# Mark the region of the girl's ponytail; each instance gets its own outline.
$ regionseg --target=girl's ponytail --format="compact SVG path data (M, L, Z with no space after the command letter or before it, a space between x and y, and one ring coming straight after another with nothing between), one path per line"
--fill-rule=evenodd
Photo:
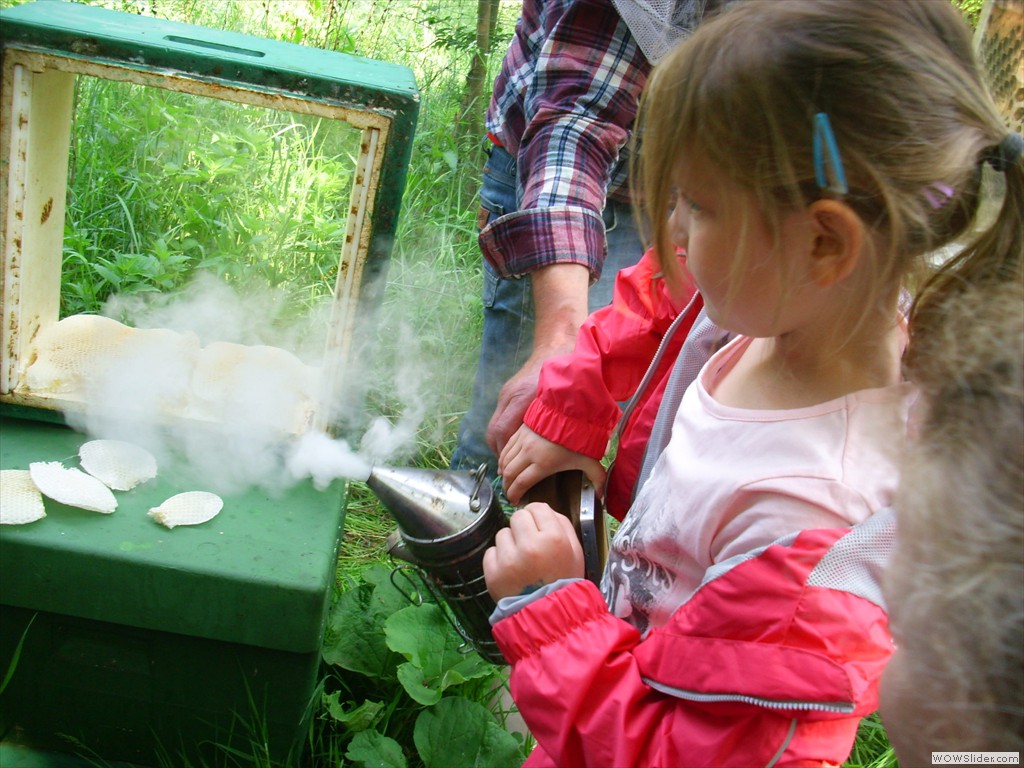
M982 288L1010 281L1024 281L1024 138L1015 133L1009 133L999 142L986 149L979 158L979 167L987 165L1000 174L1003 189L1002 204L990 224L975 234L975 238L937 270L919 291L910 318L911 339L925 335L942 322L946 304L969 288ZM918 355L913 340L908 350L906 366L912 378Z

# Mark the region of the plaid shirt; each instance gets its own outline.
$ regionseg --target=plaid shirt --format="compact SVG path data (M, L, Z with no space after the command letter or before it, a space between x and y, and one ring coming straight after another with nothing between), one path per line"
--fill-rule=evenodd
M596 281L607 253L602 213L607 197L628 201L625 148L650 65L609 0L524 0L521 19L495 84L486 122L491 139L505 148L517 161L519 210L497 218L480 232L480 246L484 255L502 277L520 276L554 263L579 263L587 266Z

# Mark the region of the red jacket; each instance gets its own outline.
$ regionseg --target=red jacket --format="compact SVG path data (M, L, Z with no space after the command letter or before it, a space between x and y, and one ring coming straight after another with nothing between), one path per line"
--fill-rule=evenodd
M593 313L581 327L573 353L548 360L541 370L537 394L524 415L524 423L537 434L572 450L599 460L604 457L613 431L622 414L620 403L633 397L667 330L682 309L673 305L651 249L635 265L618 272L612 304ZM686 291L692 298L688 313L670 339L648 386L644 389L621 432L614 466L605 491L605 508L620 521L628 510L647 442L672 366L703 302L685 270Z
M538 743L527 766L665 766L669 768L752 766L818 766L842 764L852 747L860 718L876 709L879 678L893 649L879 587L880 576L891 547L896 522L889 511L880 512L852 529L808 530L712 567L698 591L663 625L642 638L633 626L611 615L598 589L589 581L579 580L529 604L493 626L495 639L511 666L512 695Z

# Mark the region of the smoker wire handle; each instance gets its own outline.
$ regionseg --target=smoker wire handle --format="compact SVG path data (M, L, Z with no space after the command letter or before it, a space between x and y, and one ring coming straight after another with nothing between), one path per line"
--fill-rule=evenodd
M412 571L416 573L422 581L422 576L416 567L412 565L403 563L394 565L389 577L392 584L399 593L406 598L409 603L415 606L419 606L423 604L423 596L417 592L413 594L407 593L397 582L395 577L401 571L403 577L407 582L415 590L417 586L405 571Z
M480 499L480 493L484 483L486 482L486 477L487 467L486 463L481 463L473 473L476 482L469 498L469 507L474 512L480 512L482 505Z

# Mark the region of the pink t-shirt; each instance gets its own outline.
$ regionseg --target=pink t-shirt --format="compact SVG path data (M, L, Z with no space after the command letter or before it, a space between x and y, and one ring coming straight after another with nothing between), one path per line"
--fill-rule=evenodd
M673 424L672 437L613 540L602 588L613 614L633 623L642 632L664 623L693 593L711 565L764 546L781 537L805 529L844 527L855 524L891 503L898 481L898 467L905 441L909 411L917 391L909 384L863 390L818 405L790 410L752 410L722 406L712 395L718 383L748 348L751 338L738 337L713 356L684 395Z

